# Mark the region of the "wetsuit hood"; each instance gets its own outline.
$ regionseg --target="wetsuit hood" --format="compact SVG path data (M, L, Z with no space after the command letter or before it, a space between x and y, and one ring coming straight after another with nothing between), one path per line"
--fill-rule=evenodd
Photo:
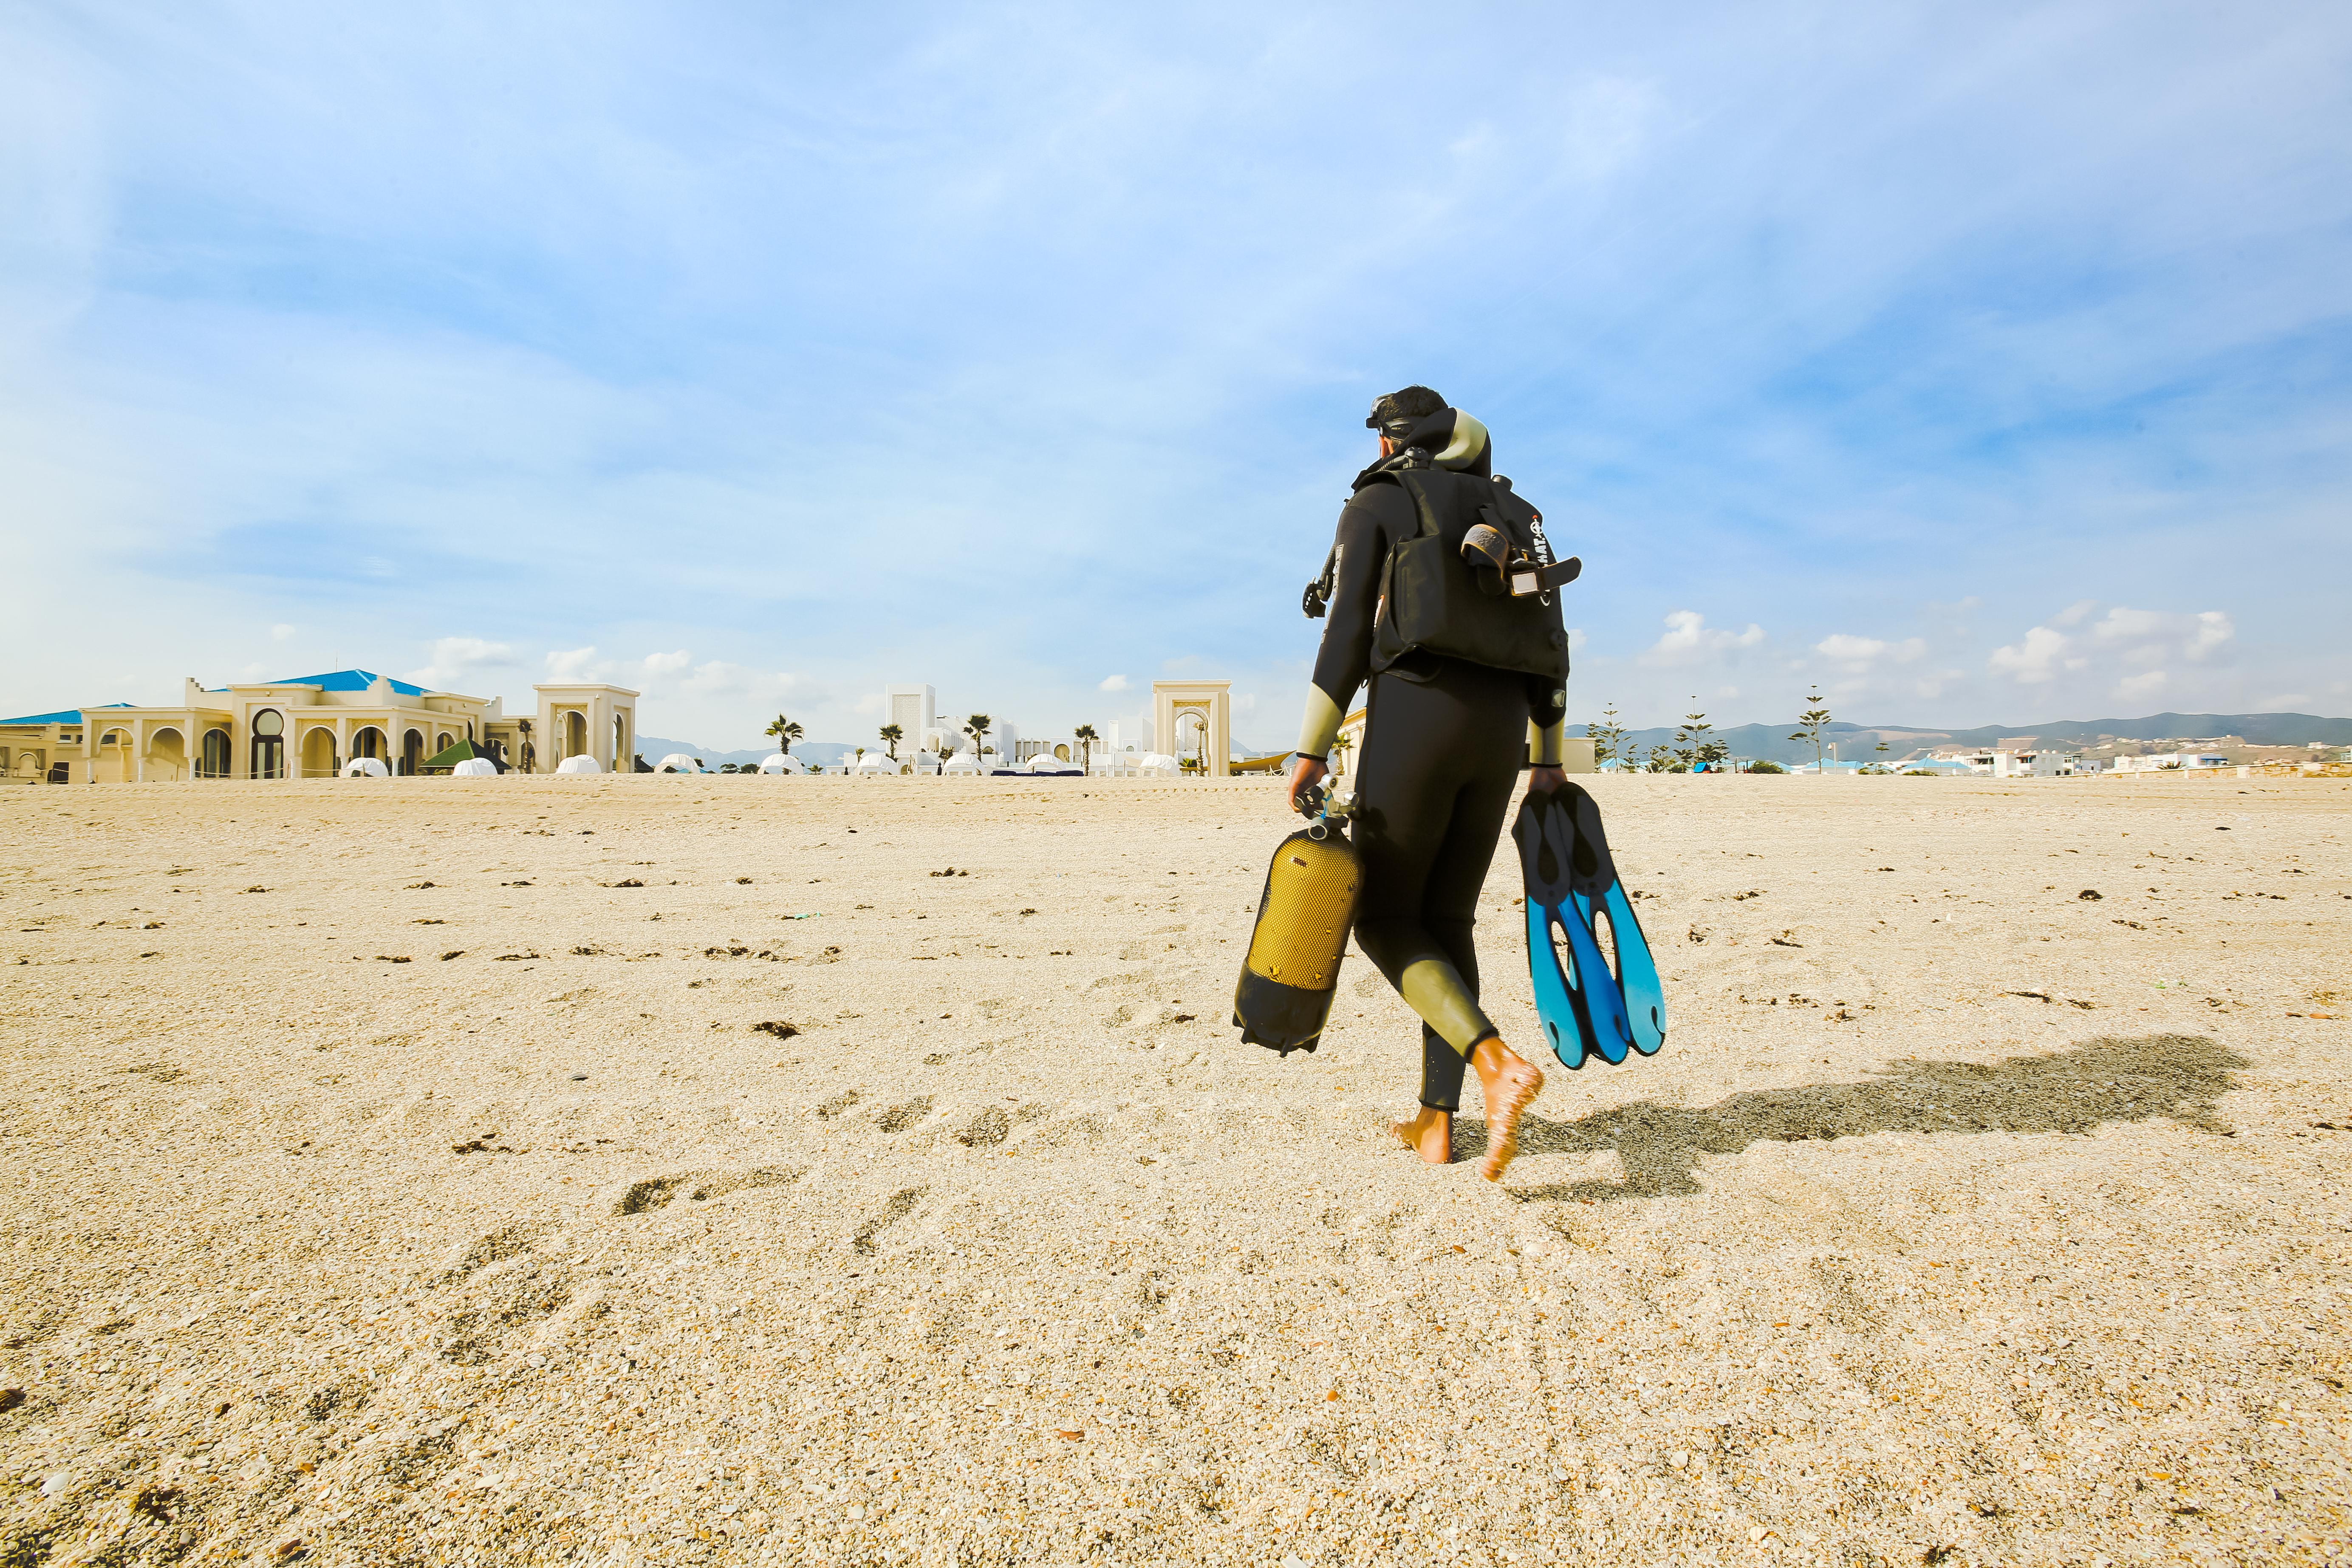
M1491 440L1484 424L1458 409L1447 408L1418 419L1396 442L1400 450L1360 471L1352 488L1359 490L1382 474L1401 468L1432 467L1484 479L1492 478Z

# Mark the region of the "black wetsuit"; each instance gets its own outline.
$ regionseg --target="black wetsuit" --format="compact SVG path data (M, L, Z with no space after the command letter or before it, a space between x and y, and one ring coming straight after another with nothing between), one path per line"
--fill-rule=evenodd
M1506 811L1527 757L1527 726L1557 725L1561 716L1559 681L1412 651L1376 676L1369 674L1383 566L1391 545L1418 532L1413 501L1396 485L1375 479L1361 485L1341 514L1328 620L1314 671L1314 685L1340 713L1370 676L1366 729L1357 772L1356 837L1367 871L1354 925L1359 945L1424 1018L1423 1105L1450 1111L1457 1109L1465 1058L1476 1042L1496 1032L1477 1004L1478 976L1472 935L1477 898L1498 845ZM1487 454L1483 450L1462 470L1486 475Z

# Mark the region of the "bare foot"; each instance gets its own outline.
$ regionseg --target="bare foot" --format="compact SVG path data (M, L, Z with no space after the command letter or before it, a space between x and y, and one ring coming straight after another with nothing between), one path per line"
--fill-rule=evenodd
M1471 1052L1470 1061L1477 1072L1484 1091L1487 1121L1487 1150L1480 1167L1480 1175L1489 1181L1498 1181L1517 1152L1517 1126L1521 1114L1541 1089L1544 1079L1538 1069L1511 1051L1497 1037L1481 1041Z
M1451 1118L1448 1112L1423 1106L1412 1120L1391 1124L1391 1131L1430 1165L1444 1165L1451 1162Z

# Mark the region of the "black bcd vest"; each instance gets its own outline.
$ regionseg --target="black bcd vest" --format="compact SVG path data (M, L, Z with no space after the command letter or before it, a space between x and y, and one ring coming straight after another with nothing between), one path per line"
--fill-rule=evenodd
M1373 632L1370 669L1380 673L1413 650L1564 681L1570 671L1569 646L1558 589L1514 596L1492 571L1481 572L1463 552L1465 535L1481 522L1502 532L1513 547L1549 567L1554 558L1537 510L1512 491L1507 479L1490 479L1434 468L1406 468L1381 473L1373 482L1394 482L1412 500L1419 517L1418 532L1393 544L1382 570L1381 600Z

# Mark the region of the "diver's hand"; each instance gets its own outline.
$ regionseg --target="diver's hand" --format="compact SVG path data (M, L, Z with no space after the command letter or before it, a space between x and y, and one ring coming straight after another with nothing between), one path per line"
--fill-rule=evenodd
M1329 770L1327 761L1301 755L1294 763L1288 784L1288 799L1292 811L1299 810L1302 796L1307 790L1321 785L1328 776Z
M1535 765L1530 770L1528 794L1551 795L1566 784L1565 770L1559 766Z

